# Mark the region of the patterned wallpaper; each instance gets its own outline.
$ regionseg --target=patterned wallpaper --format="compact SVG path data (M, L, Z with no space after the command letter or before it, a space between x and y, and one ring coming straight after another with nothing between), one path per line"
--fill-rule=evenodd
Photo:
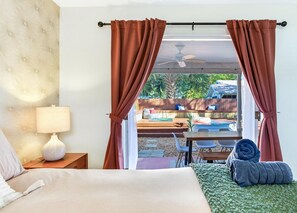
M41 154L42 145L48 141L49 135L36 133L35 114L35 110L36 106L48 106L52 104L58 105L59 96L59 15L60 11L58 6L50 0L0 0L0 127L3 131L15 149L22 162L28 161L42 155Z

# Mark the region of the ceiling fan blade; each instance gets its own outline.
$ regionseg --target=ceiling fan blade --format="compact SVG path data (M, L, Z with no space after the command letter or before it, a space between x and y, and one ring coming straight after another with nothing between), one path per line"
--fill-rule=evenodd
M201 59L191 59L189 60L186 61L192 63L202 64L206 63L206 61Z
M160 66L163 65L174 62L176 61L167 61L165 62L161 62L156 65Z
M181 68L186 67L186 63L182 60L183 61L177 61L177 62Z
M185 55L184 54L183 59L186 60L192 59L196 57L195 55Z

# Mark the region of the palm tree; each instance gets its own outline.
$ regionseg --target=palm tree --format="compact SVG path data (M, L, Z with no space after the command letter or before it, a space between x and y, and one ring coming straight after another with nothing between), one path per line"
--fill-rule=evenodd
M175 98L176 94L177 87L176 82L178 77L179 76L175 74L171 74L167 73L166 75L165 73L164 84L165 82L165 87L166 97L170 99L171 99Z

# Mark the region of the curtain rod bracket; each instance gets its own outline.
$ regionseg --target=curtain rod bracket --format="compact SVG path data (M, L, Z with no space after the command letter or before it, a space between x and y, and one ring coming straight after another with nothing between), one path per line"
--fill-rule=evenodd
M194 28L195 24L196 23L192 22L192 31L194 31Z

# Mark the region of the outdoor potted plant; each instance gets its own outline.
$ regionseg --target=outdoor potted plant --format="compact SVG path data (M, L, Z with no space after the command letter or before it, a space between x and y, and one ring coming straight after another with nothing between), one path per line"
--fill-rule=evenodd
M187 119L188 117L187 121L188 127L188 131L193 131L193 125L194 127L193 121L193 117L192 113L187 113Z

